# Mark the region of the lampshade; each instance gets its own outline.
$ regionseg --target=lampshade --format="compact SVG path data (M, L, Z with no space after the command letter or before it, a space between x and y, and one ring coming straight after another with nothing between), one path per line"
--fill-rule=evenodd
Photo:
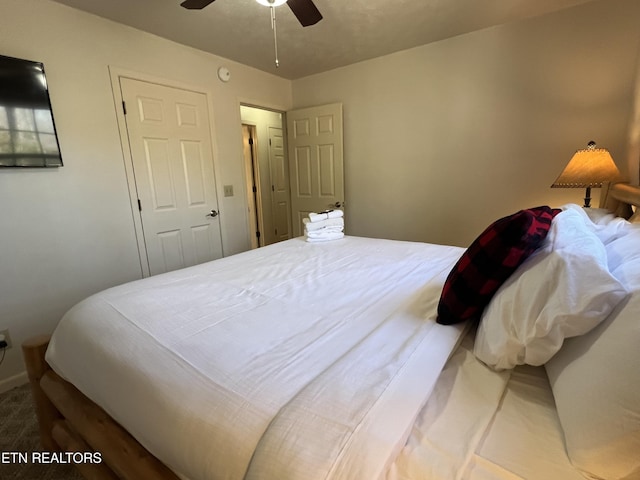
M588 147L577 151L573 156L562 172L550 187L555 188L584 188L588 187L597 188L601 187L604 182L614 182L620 180L620 173L607 149L597 148L595 142L589 142Z
M612 158L608 150L601 148L596 148L596 142L590 141L586 149L578 150L574 155L561 173L551 186L551 188L586 188L585 207L590 207L590 192L591 188L600 188L604 182L615 182L621 180L621 175Z

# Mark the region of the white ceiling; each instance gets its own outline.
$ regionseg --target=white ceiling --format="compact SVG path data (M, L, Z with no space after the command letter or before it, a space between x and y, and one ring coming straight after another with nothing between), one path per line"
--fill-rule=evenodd
M469 32L586 3L594 0L313 0L324 17L317 25L302 28L286 4L276 8L278 47L280 67L276 68L274 62L274 48L269 9L252 0L217 0L203 10L186 10L180 6L180 0L53 0L60 3L152 33L289 79L294 79Z

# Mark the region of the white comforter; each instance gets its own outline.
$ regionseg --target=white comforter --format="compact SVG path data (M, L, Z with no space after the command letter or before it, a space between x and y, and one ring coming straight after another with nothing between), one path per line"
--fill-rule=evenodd
M381 477L405 442L415 418L429 394L447 358L460 339L463 327L440 326L433 321L442 284L463 249L425 244L349 237L332 242L313 244L296 239L224 259L115 287L79 303L64 317L53 336L46 358L53 368L101 406L149 450L182 477L193 479L373 479Z

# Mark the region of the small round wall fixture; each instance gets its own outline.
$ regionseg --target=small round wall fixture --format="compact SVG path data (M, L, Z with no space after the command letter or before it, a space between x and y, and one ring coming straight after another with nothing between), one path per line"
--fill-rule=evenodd
M265 6L272 7L276 7L282 5L288 1L286 0L255 0L259 3Z
M221 81L227 83L230 79L231 74L230 72L227 68L222 66L218 68L217 73L218 77Z

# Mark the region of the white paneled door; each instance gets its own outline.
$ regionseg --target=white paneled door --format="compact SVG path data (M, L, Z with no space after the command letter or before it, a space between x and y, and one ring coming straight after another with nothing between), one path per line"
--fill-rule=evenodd
M272 214L274 225L275 242L281 241L291 238L291 216L290 193L289 170L286 160L283 133L283 128L270 126L268 129L269 135L269 155L271 171L272 193L271 197L272 201Z
M126 126L138 200L149 272L152 275L193 265L222 257L221 233L214 173L211 135L206 94L128 78L120 77L120 85L125 111Z
M301 236L303 227L302 220L310 212L317 212L329 209L344 208L343 138L342 104L330 104L287 112L287 127L289 146L289 161L291 192L291 202L294 236Z

